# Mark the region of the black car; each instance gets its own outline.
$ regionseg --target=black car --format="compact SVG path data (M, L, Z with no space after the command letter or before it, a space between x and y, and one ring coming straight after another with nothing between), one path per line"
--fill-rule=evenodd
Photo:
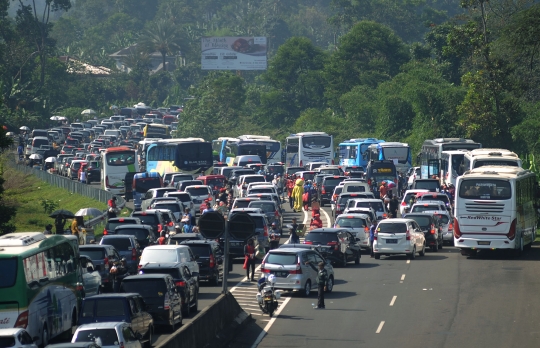
M199 267L199 280L208 280L213 285L218 285L223 269L222 265L223 263L223 254L220 246L217 242L210 240L191 240L181 243L188 246L189 246L193 253L199 256L197 260Z
M182 308L181 297L177 290L172 276L165 274L141 274L127 277L122 281L121 290L123 292L131 293L136 292L141 295L146 305L146 309L152 316L155 326L164 326L169 328L174 332L177 324L182 325L183 316L182 315Z
M343 181L348 178L345 176L325 176L321 182L320 189L318 192L318 199L322 208L326 203L330 203L332 199L332 194L336 186L337 186Z
M199 292L197 279L192 274L186 264L180 263L151 263L144 265L138 273L147 275L156 274L165 274L170 275L173 279L174 284L181 298L182 310L183 315L187 317L191 312L196 313L198 309L198 292Z
M181 181L177 182L176 187L178 190L179 191L184 191L187 186L202 185L200 186L204 185L202 181L200 180L184 180L186 181Z
M430 246L431 250L435 252L443 248L443 232L442 228L441 221L434 213L408 213L403 216L403 218L411 219L415 220L422 230L424 234L426 242L426 246Z
M176 233L178 234L170 235L167 244L172 245L177 245L187 241L194 240L200 241L205 239L204 238L200 233Z
M168 227L166 222L160 211L152 210L147 210L145 211L136 211L132 213L131 217L136 217L140 219L142 224L148 225L152 226L154 233L158 235L163 231L168 231Z
M139 218L133 217L129 217L123 218L112 218L108 219L103 231L103 235L106 235L110 233L113 233L116 228L117 227L122 225L131 224L141 224L141 220Z
M292 167L292 166L287 168L286 173L288 175L292 175L296 173L301 171L305 171L305 168L300 166L296 167Z
M148 225L138 224L129 224L125 225L122 225L115 228L114 232L109 234L122 235L130 235L134 236L141 247L144 248L150 245L156 244L159 237L154 234L152 227Z
M119 263L121 261L121 257L117 250L111 245L95 245L90 244L79 246L80 255L84 255L89 257L94 265L95 270L98 271L102 279L102 286L107 290L112 290L113 286L113 281L112 276L110 273L110 269L115 263ZM127 275L127 269L121 268L124 274L116 275L122 277Z
M89 184L93 182L100 182L101 180L101 171L100 166L101 168L100 162L94 161L90 161L87 166L85 166L84 170L86 174L86 184Z
M305 237L305 244L312 245L331 246L334 250L330 249L332 253L326 257L334 263L338 263L345 267L349 261L355 261L355 264L359 264L361 256L361 247L357 244L356 239L347 229L337 228L319 228L310 231Z

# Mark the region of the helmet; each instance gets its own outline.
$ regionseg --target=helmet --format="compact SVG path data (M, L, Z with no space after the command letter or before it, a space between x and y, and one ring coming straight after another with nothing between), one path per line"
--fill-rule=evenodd
M271 274L268 278L268 282L272 284L273 284L276 282L276 278L275 275Z

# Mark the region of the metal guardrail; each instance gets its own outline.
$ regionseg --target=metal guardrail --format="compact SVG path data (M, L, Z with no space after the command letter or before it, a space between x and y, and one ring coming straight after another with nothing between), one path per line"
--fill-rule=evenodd
M16 163L15 160L8 160L7 164L17 170L26 174L30 174L35 176L41 180L46 182L54 186L68 190L69 192L85 196L96 200L105 203L115 195L109 192L57 175L53 174L24 165ZM85 222L85 227L92 227L103 221L107 216L107 211L105 210L102 215L98 216ZM117 207L123 209L126 203L123 197L117 195Z

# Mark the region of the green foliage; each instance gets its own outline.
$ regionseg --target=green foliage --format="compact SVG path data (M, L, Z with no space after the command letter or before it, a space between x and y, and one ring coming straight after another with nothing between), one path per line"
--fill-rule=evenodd
M59 208L59 203L55 200L40 199L40 203L44 210L44 213L49 214L50 214Z

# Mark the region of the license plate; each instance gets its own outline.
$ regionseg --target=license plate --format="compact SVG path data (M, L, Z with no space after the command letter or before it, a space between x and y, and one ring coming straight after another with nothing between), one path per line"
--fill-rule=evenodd
M397 244L397 239L386 239L386 244Z
M125 192L125 190L120 190L120 194L126 193Z
M278 277L286 277L288 276L288 272L271 272L271 274L273 274Z
M269 297L265 297L264 300L267 301L272 301L272 297L271 296Z
M242 243L233 242L232 244L231 242L231 246L240 246L241 244Z
M490 245L491 242L489 241L478 241L478 245Z

